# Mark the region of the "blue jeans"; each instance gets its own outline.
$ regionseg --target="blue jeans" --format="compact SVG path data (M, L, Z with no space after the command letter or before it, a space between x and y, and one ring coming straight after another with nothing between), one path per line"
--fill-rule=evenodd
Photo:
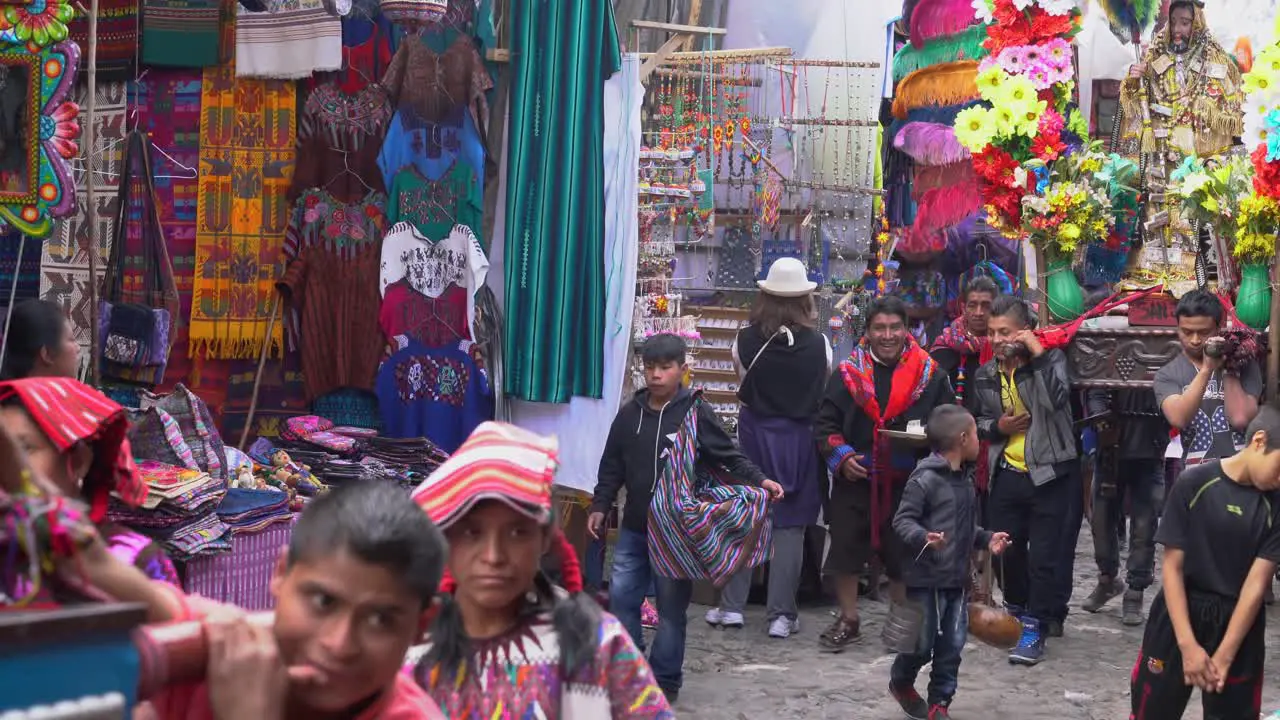
M610 608L643 653L645 644L641 624L641 606L651 585L656 582L659 624L649 656L649 661L658 685L664 690L678 691L682 685L688 611L693 591L692 581L654 576L650 565L646 534L620 528L614 550L612 573L609 591Z
M897 654L890 672L891 684L897 688L913 687L920 671L927 663L932 662L927 698L929 704L949 705L956 691L962 651L966 642L968 625L967 603L964 590L907 588L907 599L920 604L923 610L923 620L915 652Z

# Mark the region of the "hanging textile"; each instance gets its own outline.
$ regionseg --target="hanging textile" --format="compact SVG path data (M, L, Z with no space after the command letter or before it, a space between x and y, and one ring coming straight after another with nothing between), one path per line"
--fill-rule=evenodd
M275 281L281 274L280 259L291 208L287 198L295 152L296 95L294 82L236 78L233 64L205 70L202 96L199 200L195 274L189 347L192 355L205 350L211 358L257 358L266 340L274 353L281 348L282 324L276 322L269 339L267 331L275 300Z
M577 0L549 0L537 3L516 3L512 8L512 75L508 164L505 301L507 307L504 380L507 393L525 400L564 403L574 396L602 398L605 297L604 254L605 221L603 147L603 101L605 81L620 68L621 59L611 3L584 3Z
M371 193L384 194L385 188L377 161L392 113L390 99L381 85L371 84L348 93L334 83L316 86L308 96L302 109L298 132L298 154L289 197L294 201L306 189L321 188L345 203L357 203Z
M397 339L397 351L384 362L378 373L376 391L384 427L382 435L391 438L428 438L448 454L454 452L480 423L493 418L493 398L487 376L470 340L432 349L402 336Z
M0 307L8 307L11 291L15 305L29 299L34 299L39 296L40 266L41 253L39 240L27 239L24 246L21 234L11 230L0 235Z
M414 226L425 238L434 241L444 238L458 225L466 226L477 238L481 235L483 216L483 188L477 180L477 172L460 157L446 174L435 180L426 179L413 164L395 174L389 193L391 198L387 210L388 222L395 224L406 222Z
M141 60L145 65L190 68L204 68L218 65L222 58L222 29L223 13L236 5L229 5L223 0L142 0L141 9L142 28L141 39Z
M54 233L44 240L41 254L40 297L63 306L69 316L74 335L82 349L80 362L87 368L92 327L89 299L89 223L93 225L94 238L99 256L99 276L94 282L100 282L105 268L114 231L117 211L115 203L125 148L124 142L127 114L127 96L125 82L98 82L97 87L94 149L96 167L100 172L85 176L77 182L93 184L97 200L95 207L87 208L85 192L77 192L77 209L74 215L57 220ZM87 86L76 83L74 100L84 108L87 100Z
M286 0L269 3L269 12L252 12L239 3L236 21L236 76L282 79L298 79L310 77L313 73L341 70L343 61L341 20L326 10L324 0Z
M99 0L97 13L96 82L126 82L133 74L139 46L139 0ZM68 24L69 36L81 49L81 73L87 66L88 59L89 19L86 13L78 13L76 18Z
M575 396L566 404L536 403L514 400L509 403L512 422L540 434L575 438L561 446L561 465L556 484L587 492L593 491L606 438L604 433L581 433L580 428L608 428L619 406L632 347L631 325L635 300L634 290L637 276L639 221L639 150L641 143L641 109L645 91L639 80L640 58L634 54L625 56L621 71L606 83L604 99L605 236L604 253L605 297L603 356L603 400Z

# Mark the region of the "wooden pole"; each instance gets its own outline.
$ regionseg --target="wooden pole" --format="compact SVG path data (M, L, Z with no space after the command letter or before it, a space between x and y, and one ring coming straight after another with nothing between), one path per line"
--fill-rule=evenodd
M1269 325L1268 329L1269 343L1269 352L1267 370L1267 400L1274 405L1280 406L1280 293L1273 280ZM1276 257L1280 259L1280 233L1276 239ZM1273 268L1273 276L1280 272L1280 268Z
M96 223L93 219L93 210L96 202L94 184L96 165L95 139L96 101L96 64L98 33L98 0L90 0L88 16L88 52L85 64L87 71L87 93L85 129L83 151L85 155L85 221L82 228L88 244L89 259L90 361L90 379L95 388L100 386L100 352L98 327L99 321L98 303L99 287L98 268L99 264L98 247L96 240Z
M277 292L274 298L266 336L264 340L252 390L250 407L246 419L238 447L241 451L245 450L248 438L256 413L261 381L271 346L275 325L281 309L281 294Z

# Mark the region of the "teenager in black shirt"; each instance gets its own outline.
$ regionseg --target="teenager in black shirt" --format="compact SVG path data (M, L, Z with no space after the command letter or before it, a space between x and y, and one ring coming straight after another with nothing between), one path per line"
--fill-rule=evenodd
M1201 688L1205 718L1212 720L1255 720L1260 716L1265 648L1265 615L1259 611L1280 556L1280 410L1265 406L1247 427L1245 448L1232 456L1187 468L1173 486L1155 541L1165 546L1162 593L1153 601L1131 687L1131 720L1176 720L1183 715L1194 686Z

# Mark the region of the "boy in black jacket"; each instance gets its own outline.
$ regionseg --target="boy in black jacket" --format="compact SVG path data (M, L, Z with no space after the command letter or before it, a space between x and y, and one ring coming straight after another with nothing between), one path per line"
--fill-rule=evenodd
M681 685L688 609L692 594L692 580L654 577L650 566L647 527L654 488L667 464L667 455L680 428L698 397L681 384L688 369L686 343L674 334L658 334L647 339L641 349L647 387L621 408L611 427L601 461L588 524L588 533L597 538L602 537L605 514L613 507L620 489L626 487L626 499L614 552L609 594L610 610L616 615L639 648L645 648L639 612L652 578L657 581L659 624L649 659L656 678L671 704L676 702ZM737 481L762 487L777 499L782 496L782 487L767 478L738 449L706 402L698 404L697 460L723 466Z
M986 548L998 556L1008 544L1008 534L987 532L977 525L978 511L972 473L980 448L974 416L958 405L941 405L931 412L925 430L934 453L918 463L907 484L893 522L894 529L916 559L904 567L903 574L908 600L917 603L925 613L915 652L898 654L891 668L890 691L908 717L917 720L950 720L948 709L956 690L962 650L965 644L968 626L967 591L971 551ZM927 703L914 688L919 671L932 660Z

